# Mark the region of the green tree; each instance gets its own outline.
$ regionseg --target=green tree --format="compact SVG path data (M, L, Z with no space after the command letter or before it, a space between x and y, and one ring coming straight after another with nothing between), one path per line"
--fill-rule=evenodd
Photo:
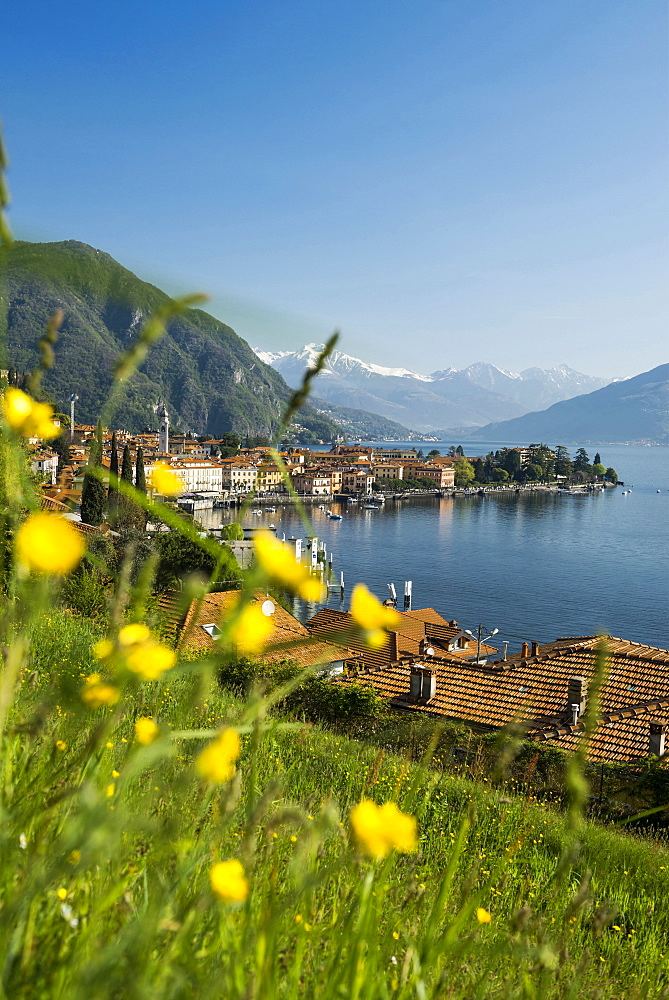
M100 525L104 519L106 500L106 491L103 483L90 470L100 470L102 449L99 437L91 441L87 467L84 477L81 500L80 513L82 522L94 526Z
M65 434L60 434L53 442L51 446L53 450L58 456L57 476L61 475L64 468L72 464L72 459L69 441Z
M599 453L600 452L597 452L594 457L593 461L593 465L597 465L601 464L601 457Z
M435 457L440 456L440 451L437 449L433 449L428 452L427 458L430 459Z
M118 498L118 509L117 524L120 531L127 531L137 526L137 511L138 509L131 499L120 494ZM123 451L120 479L131 487L133 484L133 468L130 447L126 444Z
M535 463L530 463L523 469L523 477L525 481L533 482L537 482L542 480L544 476L544 471L542 466Z
M595 463L592 467L592 472L599 478L605 475L606 471L605 466L601 463Z
M605 472L605 478L609 481L614 483L618 483L618 477L616 471L612 467L608 467Z
M477 457L474 462L475 481L482 483L486 481L485 470L485 465L483 459L479 457Z
M572 470L572 463L570 458L568 449L564 446L557 446L555 450L555 474L558 476L570 477Z
M455 485L458 487L466 487L474 481L475 473L472 465L465 457L461 457L454 463L455 479Z
M586 473L590 471L590 466L589 457L585 449L582 447L577 449L573 462L573 471Z
M138 446L137 450L135 468L135 488L145 496L147 493L146 479L142 446ZM143 508L136 506L136 523L139 530L143 532L146 528L147 515Z
M119 470L118 459L118 450L116 430L112 434L110 465L110 480L107 498L108 520L111 525L115 526L118 516L119 506L119 496L117 488L112 484L111 477L114 476L118 477Z
M157 536L154 543L159 555L159 560L156 575L156 586L159 590L178 587L181 580L192 574L197 574L211 580L215 567L215 560L211 554L204 551L197 545L177 532L171 531ZM234 555L228 547L222 546L221 562L214 583L232 585L240 581L240 571Z
M147 494L146 479L143 452L141 445L137 448L135 472L135 486L137 490L145 495Z
M504 483L508 482L510 478L509 474L506 469L501 467L497 467L493 469L492 477L494 482L500 483Z

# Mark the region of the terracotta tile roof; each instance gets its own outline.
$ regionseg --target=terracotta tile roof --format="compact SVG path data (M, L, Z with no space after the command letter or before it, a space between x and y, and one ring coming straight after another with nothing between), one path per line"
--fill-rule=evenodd
M256 658L269 663L292 660L305 667L344 659L351 651L314 639L301 623L276 602L275 608L272 618L274 629L269 641L269 648ZM206 653L216 649L215 641L202 626L211 624L217 625L239 598L241 592L237 590L207 594L202 601L193 601L180 631L178 646L182 651ZM259 603L268 599L264 593L259 593L252 599Z
M305 624L309 631L332 642L344 644L356 651L356 656L364 661L364 669L379 669L404 657L419 657L421 640L427 640L438 649L438 655L458 659L470 659L476 655L476 642L469 641L464 649L447 650L448 642L461 634L462 630L454 626L432 609L426 609L416 612L398 612L401 622L397 630L390 632L386 645L379 650L369 651L351 616L348 612L324 607ZM498 652L492 647L481 644L481 659Z
M665 698L638 705L630 706L617 712L606 713L600 717L597 728L586 744L586 752L588 759L596 761L631 761L649 757L649 745L650 723L659 721L665 723L669 718L669 699ZM568 751L576 751L581 741L586 738L584 724L552 726L542 730L528 732L528 738Z
M64 513L71 513L71 508L67 505L49 496L42 495L40 498L40 509L45 510L56 511Z
M568 725L569 679L576 676L584 678L586 691L595 674L599 637L583 637L557 640L544 646L536 656L523 657L518 654L506 661L483 665L458 662L453 658L435 657L417 659L436 673L436 694L429 702L418 702L410 696L410 678L412 659L389 664L382 669L356 677L350 675L344 683L362 682L370 685L395 707L468 722L482 728L497 729L517 720L529 727L528 737L573 749L582 732L582 727ZM646 730L650 713L669 711L669 651L606 636L608 653L606 673L600 693L600 719L603 725L587 754L594 759L633 759L647 743Z

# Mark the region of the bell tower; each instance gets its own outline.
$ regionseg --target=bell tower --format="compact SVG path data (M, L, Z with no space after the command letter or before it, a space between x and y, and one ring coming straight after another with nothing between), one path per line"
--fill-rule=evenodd
M169 453L169 418L167 409L164 401L160 400L157 413L159 420L159 453L164 454Z

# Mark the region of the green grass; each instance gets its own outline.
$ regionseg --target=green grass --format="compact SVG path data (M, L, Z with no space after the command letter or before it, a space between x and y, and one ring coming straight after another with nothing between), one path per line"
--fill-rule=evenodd
M3 753L0 942L5 996L22 998L341 997L654 997L667 995L666 943L669 937L669 851L660 845L583 822L575 824L556 811L460 777L426 769L311 726L289 726L221 690L212 679L211 665L183 664L164 682L131 685L118 709L83 710L77 692L81 676L90 672L94 629L71 615L53 612L38 619L31 631L31 654L21 675ZM359 856L349 840L349 809L365 795L381 802L393 798L420 821L420 851L376 864ZM198 777L191 761L204 741L171 737L170 732L214 729L223 723L243 726L243 754L235 781L211 791ZM214 900L207 881L211 864L230 857L241 858L252 882L248 902L237 909ZM156 714L166 735L150 747L138 747L132 736L135 716ZM476 922L477 906L492 913L489 925Z

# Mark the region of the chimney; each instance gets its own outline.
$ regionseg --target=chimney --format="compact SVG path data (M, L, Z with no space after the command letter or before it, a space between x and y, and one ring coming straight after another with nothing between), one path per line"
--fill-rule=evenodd
M424 636L424 638L420 640L419 647L419 653L424 656L434 656L435 651L428 638Z
M539 655L540 645L538 642L534 641L532 643L532 655L533 657L537 657Z
M420 700L422 694L423 680L423 672L421 668L415 665L412 665L410 675L410 697L416 700Z
M584 677L570 677L568 684L568 702L573 715L574 706L577 711L576 718L572 724L575 724L578 718L585 712L587 701L587 693L585 681Z
M423 673L423 679L422 700L428 702L435 697L436 691L437 676L435 671L429 668L424 668Z
M661 758L665 753L665 738L667 726L665 722L660 721L650 722L650 733L649 750L650 754Z
M503 648L503 662L507 662L507 655L508 645L509 645L508 641L504 641Z
M529 649L527 641L522 643L521 652L521 658L527 658Z

